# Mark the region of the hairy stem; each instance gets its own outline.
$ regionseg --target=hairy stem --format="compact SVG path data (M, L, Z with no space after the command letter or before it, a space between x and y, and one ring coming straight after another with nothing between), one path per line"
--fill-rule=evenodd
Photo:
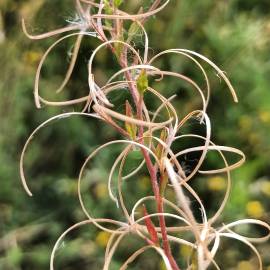
M157 212L161 214L164 213L164 210L163 201L161 197L158 183L157 178L156 169L151 160L149 154L145 149L141 149L149 172L153 191L154 195L156 199ZM172 255L171 250L168 239L166 227L165 216L161 215L159 217L159 223L161 230L162 240L164 251L169 260L170 263L173 270L180 270L175 260ZM137 105L137 109L138 117L141 121L142 119L142 109L143 99L141 96ZM143 126L140 126L139 131L140 144L144 144L143 134L144 130L143 131Z
M151 182L153 192L156 199L156 204L158 213L164 213L164 208L162 199L160 193L159 186L157 180L156 170L155 166L152 162L148 152L145 149L141 148L142 153L144 157L148 171L149 171ZM161 214L159 217L159 223L161 230L163 248L173 270L180 270L174 258L173 258L168 238L166 227L165 217ZM132 76L129 70L124 73L124 74L128 82L129 90L135 104L137 112L137 116L139 120L143 120L142 108L143 106L143 97L139 95L136 85L132 82L133 80ZM122 68L126 68L128 66L127 59L127 50L128 49L124 48L119 59L119 63ZM144 130L143 126L140 126L138 135L140 144L144 144L143 134ZM160 0L156 0L153 4L150 9L154 8L160 4ZM115 53L115 51L113 48L112 52Z

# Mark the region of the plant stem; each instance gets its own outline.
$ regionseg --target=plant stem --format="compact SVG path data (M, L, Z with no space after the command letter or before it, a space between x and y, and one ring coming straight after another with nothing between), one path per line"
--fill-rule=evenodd
M148 170L150 175L152 187L156 200L157 210L160 214L164 213L163 201L162 200L161 195L160 197L159 187L157 183L156 171L149 156L149 153L144 149L142 149L143 154L145 159ZM163 215L159 215L159 222L161 230L162 239L164 251L169 260L170 263L173 270L180 270L180 269L176 263L175 260L172 255L171 250L168 239L165 219Z
M162 197L161 198L158 182L157 180L156 169L151 160L149 154L146 150L142 148L142 151L150 176L152 187L154 194L156 200L157 212L161 214L159 217L159 222L161 230L162 240L164 251L170 263L173 270L180 270L175 260L172 255L171 250L169 243L167 234L165 218L162 214L164 213L164 209ZM142 114L142 109L143 99L140 95L139 102L137 105L137 109L138 117L141 121L143 119ZM143 131L143 126L140 126L139 131L140 144L144 144L143 134L144 130Z
M148 171L149 171L153 192L156 200L157 210L160 214L164 213L163 201L160 195L160 192L156 174L156 169L151 160L149 154L145 148L141 148L142 153L144 157ZM161 230L162 239L164 251L170 263L173 270L180 270L172 255L171 250L168 239L165 219L163 215L159 215L159 222ZM138 119L143 120L142 109L143 101L143 97L141 96L138 97L138 92L135 85L133 83L129 83L130 91L137 109L137 115ZM143 126L140 126L138 135L139 139L139 143L144 144L143 134L144 132ZM127 71L125 74L128 81L131 81L131 74ZM122 59L120 64L125 68L128 64Z
M168 259L173 270L180 270L180 269L172 255L170 246L167 234L165 218L162 214L164 213L164 209L162 197L161 197L156 173L156 169L151 160L149 154L145 148L141 148L142 153L144 157L148 171L149 171L153 192L156 200L157 212L161 214L159 217L159 223L161 230L162 240L164 252ZM133 80L132 76L128 70L124 74L128 82L129 89L136 107L137 113L137 117L139 120L143 120L142 107L143 109L143 96L139 95L136 85L132 82ZM128 66L127 61L127 49L125 48L122 53L120 57L119 62L122 68L126 68ZM143 139L144 130L143 126L140 125L138 135L139 139L139 143L144 144L144 137ZM160 3L160 0L156 0L150 9L153 8Z

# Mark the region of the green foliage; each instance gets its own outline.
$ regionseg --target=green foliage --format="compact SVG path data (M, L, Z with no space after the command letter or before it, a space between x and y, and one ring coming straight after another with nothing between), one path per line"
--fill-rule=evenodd
M121 0L114 0L114 4L117 8L121 6L120 5L125 1Z
M145 91L147 90L148 86L148 78L146 70L143 69L139 75L136 82L137 88L138 90L140 95L143 96Z

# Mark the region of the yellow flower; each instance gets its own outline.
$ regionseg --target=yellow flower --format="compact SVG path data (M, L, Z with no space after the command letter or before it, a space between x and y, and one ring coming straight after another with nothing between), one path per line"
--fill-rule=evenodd
M255 218L259 218L263 216L264 212L264 208L262 204L258 201L252 201L248 202L248 203L246 207L246 211L248 215Z
M218 176L214 176L216 177L212 177L207 180L207 185L209 189L209 190L216 191L221 191L225 189L226 187L226 182L225 178Z
M42 54L40 52L36 51L28 51L23 54L23 58L24 62L25 62L30 65L34 65L39 62L42 56Z
M105 231L102 231L98 233L96 237L95 241L97 244L98 245L101 247L106 247L108 241L110 236L110 233L109 233Z
M146 191L150 189L151 187L151 181L149 177L145 176L145 177L140 178L138 182L139 186L142 191Z
M95 192L96 196L100 199L107 197L108 192L107 189L107 185L104 183L98 183L95 188Z
M259 112L259 118L261 121L262 122L266 124L269 124L270 122L270 112L268 111L263 111Z
M188 269L192 270L196 270L198 269L197 262L197 257L196 253L193 249L192 247L186 245L182 245L180 248L180 257L184 259L183 260L191 262Z
M262 193L268 196L270 196L270 181L268 180L269 181L264 181L261 185L261 189Z
M248 116L242 116L239 120L239 125L242 130L247 131L245 130L250 130L252 127L252 118Z
M238 263L237 270L255 270L255 269L252 264L248 261L242 261Z
M260 135L257 133L250 133L248 137L249 142L252 144L258 145L261 141Z
M187 258L191 256L192 252L192 247L186 245L182 245L180 248L180 253L181 257L183 257Z

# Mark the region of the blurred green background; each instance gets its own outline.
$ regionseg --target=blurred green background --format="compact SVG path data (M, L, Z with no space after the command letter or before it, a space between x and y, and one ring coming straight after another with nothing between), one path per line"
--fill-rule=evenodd
M58 121L40 131L31 143L26 155L26 174L34 195L33 199L27 196L20 183L18 164L20 152L27 137L36 126L51 116L66 111L71 111L78 108L50 108L36 109L33 100L33 85L36 68L42 54L56 38L32 42L23 35L20 23L22 17L26 18L29 31L40 33L66 25L67 20L74 20L76 16L73 0L0 0L0 180L0 270L41 270L49 269L49 255L56 240L63 231L74 223L84 219L77 197L76 187L79 170L88 153L101 143L119 136L100 122L76 117ZM155 53L168 48L185 48L197 51L215 61L230 78L237 91L240 102L235 105L226 88L213 71L209 69L212 86L212 94L209 111L213 126L213 139L217 143L239 148L247 155L247 163L233 173L233 190L222 220L227 223L244 217L257 218L270 222L270 138L270 0L185 0L179 1L173 0L163 11L148 22L146 27L149 32L151 51ZM54 99L77 97L87 93L87 61L98 42L90 38L85 38L73 76L63 93L56 96L55 91L60 84L67 66L74 41L70 38L58 46L50 55L42 71L41 90L45 96ZM93 227L84 227L67 237L57 252L56 269L101 269L105 246L109 236ZM105 179L114 156L119 152L119 147L111 147L98 156L92 165L87 168L88 177L84 180L83 191L88 207L96 217L113 217L121 215L108 199ZM223 269L236 269L240 270L258 269L256 259L247 247L224 239L217 261ZM216 207L225 189L225 181L222 175L208 178L198 177L196 186L210 214ZM179 114L198 107L199 99L185 84L181 85L173 80L167 80L163 86L170 95L176 91L180 97L176 104ZM166 58L162 64L168 68L188 75L202 85L203 79L197 69L187 60L175 56ZM95 74L102 83L118 66L105 51L97 56ZM121 264L142 242L131 237L122 243L113 260L112 269L119 269ZM131 265L129 269L163 269L160 259L149 251ZM135 201L134 186L139 194L151 194L147 176L142 173L136 183L131 183L132 188L125 191ZM270 242L257 246L264 259L265 269L270 269ZM189 251L183 247L174 247L176 260L189 256ZM247 232L260 236L263 232L256 228L243 228ZM217 163L214 158L208 162L212 167Z

